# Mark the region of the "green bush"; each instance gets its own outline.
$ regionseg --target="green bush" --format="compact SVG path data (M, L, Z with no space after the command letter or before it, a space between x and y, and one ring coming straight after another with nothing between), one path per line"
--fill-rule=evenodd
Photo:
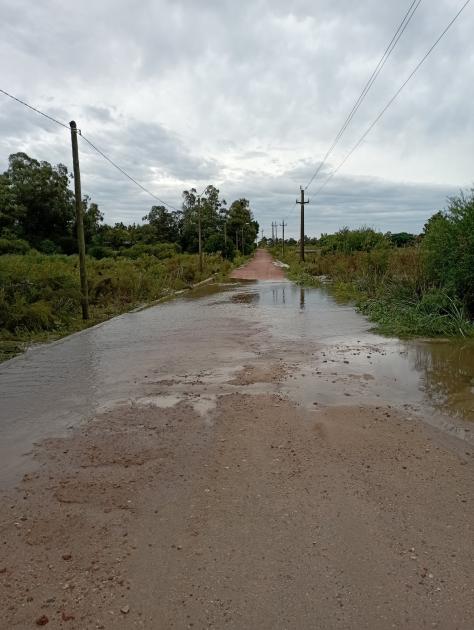
M87 254L92 257L99 260L103 258L114 257L116 253L111 247L103 245L91 245L87 250Z
M32 251L24 255L7 254L0 257L0 338L11 339L11 335L23 335L45 331L67 332L82 326L80 302L79 263L77 255L47 255ZM87 256L87 266L92 322L99 321L112 314L123 312L138 304L155 300L175 289L186 288L214 274L226 274L232 265L217 255L204 255L204 270L199 272L198 255L176 254L159 259L154 255L147 254L135 259L124 257L95 259ZM167 243L157 248L159 255L169 254L171 248Z
M153 256L160 260L172 257L181 252L180 246L176 243L163 243L151 244L139 243L127 248L123 248L119 251L120 256L135 259L141 258L142 256L147 255Z
M0 238L0 255L9 254L25 254L30 248L29 244L25 241L20 239L12 239Z
M424 260L429 278L453 297L461 300L470 314L474 316L474 189L467 196L463 194L457 197L452 198L446 211L435 214L428 222L425 227L425 234L422 245Z

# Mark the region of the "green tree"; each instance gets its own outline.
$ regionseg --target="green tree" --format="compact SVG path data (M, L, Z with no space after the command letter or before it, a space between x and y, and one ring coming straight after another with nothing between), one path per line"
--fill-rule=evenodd
M251 210L249 200L242 198L233 202L230 207L227 219L227 235L234 240L238 245L239 250L242 251L242 238L243 236L244 253L249 254L255 247L255 240L259 230L259 226L258 222L254 220L253 214Z
M422 241L422 247L427 273L430 278L454 297L461 299L472 316L474 312L474 188L466 195L462 193L456 197L450 198L448 207L445 211L437 213L431 217L424 227L424 237Z
M44 161L40 162L21 152L10 155L8 170L0 177L0 229L7 228L36 247L46 240L53 242L56 246L60 247L63 239L71 236L75 218L73 193L69 188L69 175L66 167L61 164L54 166Z
M148 233L150 236L154 236L154 242L175 242L179 240L179 217L177 212L171 212L164 206L153 206L148 214L143 217L143 220L147 222L151 229ZM145 238L148 232L145 230L143 234Z
M90 203L90 198L86 195L83 200L83 217L85 241L87 244L91 243L94 237L100 233L100 230L104 220L104 217L96 203Z

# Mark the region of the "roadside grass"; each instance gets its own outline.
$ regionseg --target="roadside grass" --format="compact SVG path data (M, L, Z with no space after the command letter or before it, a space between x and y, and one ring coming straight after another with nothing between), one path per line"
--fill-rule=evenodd
M280 248L271 248L272 254L289 265L288 277L302 286L324 286L339 301L351 302L375 324L377 332L404 337L420 336L433 337L439 336L450 337L455 336L474 337L474 324L468 315L462 301L444 287L428 279L420 247L389 248L384 246L367 252L357 251L349 253L316 251L306 254L304 263L300 263L298 248L288 246L283 257Z
M225 278L233 267L243 263L246 258L236 258L232 263L218 255L203 255L203 271L199 273L199 260L196 254L176 254L164 259L158 259L154 256L145 255L135 259L127 258L105 258L98 260L87 256L90 309L90 320L84 322L81 317L78 256L52 255L29 252L23 255L9 254L0 256L0 360L5 360L21 352L31 343L53 340L98 323L139 306L170 296L176 291L187 289L213 275L217 281Z

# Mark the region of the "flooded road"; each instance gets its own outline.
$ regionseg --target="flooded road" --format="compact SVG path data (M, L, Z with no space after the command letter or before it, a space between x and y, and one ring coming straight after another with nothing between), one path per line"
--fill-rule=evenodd
M43 614L60 628L66 618L71 629L156 627L299 629L392 628L417 630L421 627L471 629L474 620L472 526L474 520L473 473L474 367L472 342L406 341L374 335L367 320L320 289L306 289L280 280L236 282L208 287L165 304L130 313L50 345L34 347L24 355L0 365L0 468L3 491L0 507L0 526L4 538L0 598L8 629L32 627Z
M0 365L0 387L2 402L0 413L0 467L3 483L11 481L28 464L22 454L29 452L34 442L59 433L119 402L132 401L144 395L144 383L151 373L156 379L178 372L188 360L191 367L207 369L216 362L236 371L253 352L241 347L231 327L260 326L271 334L273 344L284 342L290 353L308 343L322 348L312 355L320 360L317 374L304 352L295 363L293 377L283 390L299 402L311 404L316 397L322 405L387 403L409 409L423 419L472 442L470 421L474 420L474 345L472 341L400 341L370 333L370 324L349 306L341 306L326 292L285 282L252 282L206 288L178 300L122 316L52 344L32 348L24 355ZM218 338L226 339L222 347L215 343Z

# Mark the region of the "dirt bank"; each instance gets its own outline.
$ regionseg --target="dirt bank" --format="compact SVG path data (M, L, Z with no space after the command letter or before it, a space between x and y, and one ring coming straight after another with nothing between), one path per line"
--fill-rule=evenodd
M276 264L273 258L266 250L258 249L256 252L254 257L245 265L233 271L231 277L236 279L255 280L284 280L286 276L282 268Z

